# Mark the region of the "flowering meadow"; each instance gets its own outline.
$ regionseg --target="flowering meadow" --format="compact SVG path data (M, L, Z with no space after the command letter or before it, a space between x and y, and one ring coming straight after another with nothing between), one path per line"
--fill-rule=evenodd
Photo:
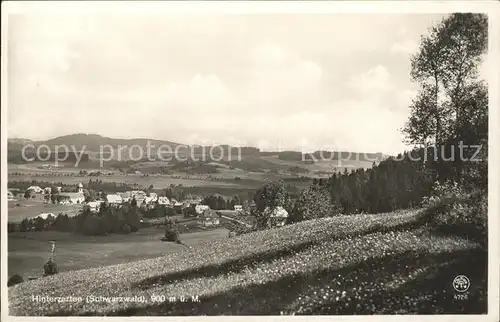
M384 214L343 216L311 220L272 229L250 233L231 238L203 243L162 257L117 265L64 273L22 283L9 288L10 315L260 315L339 314L484 313L486 309L486 276L485 265L487 256L481 245L458 236L435 235L422 224L420 212L412 210ZM471 282L467 301L457 299L452 284L454 277L462 274L468 276ZM60 297L72 296L83 297L83 301L40 303L32 300L33 295ZM85 300L86 296L121 297L143 297L144 302L108 301L93 302ZM160 301L162 295L168 300Z

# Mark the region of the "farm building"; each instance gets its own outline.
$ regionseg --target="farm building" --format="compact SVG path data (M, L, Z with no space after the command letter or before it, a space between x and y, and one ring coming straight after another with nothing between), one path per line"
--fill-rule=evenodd
M197 214L201 214L204 213L205 210L209 210L211 208L207 205L196 205L195 208L195 210Z
M91 201L86 204L89 208L91 212L99 212L102 202L103 201Z
M166 197L159 197L158 200L158 204L161 205L168 205L170 204L170 200Z
M234 205L234 210L237 211L243 211L243 206L241 205Z
M107 196L106 194L106 199L109 204L119 204L123 203L123 200L121 196L117 194L108 194Z
M131 196L130 192L119 192L121 193L117 193L122 199L123 202L129 202L131 198Z
M68 201L72 204L80 204L84 202L85 198L83 193L77 192L72 192L74 193L69 192L67 193L61 194L62 197L68 199Z
M26 189L35 193L42 193L43 191L43 189L41 187L37 186L31 186L28 188Z
M198 217L198 224L203 227L211 227L218 226L220 223L220 219L218 214L213 210L209 208L204 210L202 214Z
M137 205L141 205L145 199L146 197L146 193L143 191L138 190L140 191L133 190L135 191L129 191L130 195L130 199L135 198Z
M188 199L183 202L185 208L192 207L194 208L196 205L200 204L202 200L199 198L195 198L197 199Z
M42 213L38 215L34 218L41 218L45 220L46 220L50 217L51 217L55 218L56 216L55 214L51 213Z
M269 209L269 207L268 207L264 210L265 214L270 212L269 217L271 226L277 227L284 226L285 222L288 217L288 212L282 207L277 207L273 209Z

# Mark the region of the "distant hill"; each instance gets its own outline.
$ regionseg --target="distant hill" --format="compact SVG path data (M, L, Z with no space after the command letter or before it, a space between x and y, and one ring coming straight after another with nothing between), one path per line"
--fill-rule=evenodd
M238 168L246 171L281 170L295 169L299 166L309 165L309 171L338 171L341 167L356 168L369 168L374 161L377 163L388 157L380 153L355 153L339 151L334 152L318 151L307 154L297 151L287 151L265 152L253 147L234 147L227 145L222 145L212 150L210 146L191 146L169 141L144 138L121 139L92 134L77 133L58 137L48 140L38 141L21 138L8 139L8 163L26 163L21 157L21 149L26 144L32 144L36 147L43 145L49 146L52 152L56 146L66 146L76 149L78 154L85 147L85 160L99 160L101 147L105 147L104 154L109 153L110 147L116 151L120 147L128 147L123 149L119 160L126 162L130 155L137 155L139 149L131 149L132 146L141 146L146 153L147 144L151 144L151 152L156 156L157 148L163 145L174 151L183 157L198 157L204 155L203 163L217 162L228 167ZM208 157L208 152L212 151L213 160ZM119 153L106 154L115 158ZM169 153L164 149L161 153ZM146 158L140 162L148 162ZM170 165L176 164L175 159ZM341 165L337 160L342 160ZM216 157L223 155L221 159ZM238 161L238 155L242 157Z
M91 134L77 133L79 134L74 134L57 137L56 138L43 141L37 141L32 144L39 145L44 144L52 147L58 145L74 146L77 149L81 149L84 145L88 151L100 151L100 147L107 145L117 148L120 146L134 146L132 145L146 146L148 142L153 145L159 146L160 145L169 145L172 149L179 145L179 143L145 138L121 139L105 137L95 134Z

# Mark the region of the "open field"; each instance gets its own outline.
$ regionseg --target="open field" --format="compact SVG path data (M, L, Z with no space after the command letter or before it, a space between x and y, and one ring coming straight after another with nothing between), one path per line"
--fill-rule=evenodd
M374 162L369 161L359 160L328 160L330 159L321 160L321 159L312 164L308 164L301 162L285 160L279 159L277 155L273 155L269 156L261 156L260 158L267 161L280 166L283 168L287 168L297 166L308 170L311 172L317 171L332 172L343 172L346 167L348 170L358 168L371 168L373 163Z
M103 182L110 182L123 183L121 182L133 183L147 187L152 184L156 187L167 187L171 185L181 185L189 187L192 186L207 186L230 187L232 186L237 187L238 183L229 182L221 180L184 179L173 178L170 176L149 176L145 177L140 175L112 175L110 176L99 176L97 178ZM21 175L19 176L12 176L8 178L10 179L18 181L28 181L35 180L61 183L71 185L75 185L81 182L88 181L91 177L94 181L96 177L62 176L54 175L45 175L41 176L31 175Z
M19 222L26 218L31 218L36 216L42 213L53 213L55 214L64 213L70 216L76 215L82 209L82 205L63 205L59 204L45 203L39 199L22 199L15 201L8 201L8 222Z
M190 249L180 248L161 257L122 264L61 274L19 284L9 289L10 314L17 315L178 315L345 314L466 313L486 313L486 252L478 245L463 238L438 235L426 230L423 217L416 210L386 214L343 216L309 221L274 229L252 233L229 239L220 239L198 244ZM467 275L471 281L468 301L456 302L451 280L459 274ZM45 304L30 301L32 294L82 297L82 301ZM89 295L111 297L144 296L144 302L117 301L113 302L97 302L85 301ZM188 302L169 302L168 297L188 297ZM167 295L167 302L155 302L156 295ZM128 250L147 251L133 242ZM189 300L192 296L198 296L199 301Z
M26 279L30 276L43 276L43 264L48 260L51 248L50 240L56 241L56 261L61 272L130 262L131 261L161 256L182 250L185 246L167 242L161 242L160 238L164 236L164 228L141 228L138 232L127 235L114 235L94 237L54 231L20 233L8 233L8 275L19 274ZM221 228L217 229L185 234L181 234L181 241L187 245L195 245L201 242L227 237L228 231Z

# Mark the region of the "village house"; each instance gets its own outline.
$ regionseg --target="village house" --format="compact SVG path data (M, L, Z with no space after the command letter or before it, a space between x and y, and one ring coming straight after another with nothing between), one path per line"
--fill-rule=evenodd
M121 193L116 193L123 199L121 200L125 203L130 201L131 197L131 196L130 192L119 192Z
M83 193L77 192L69 192L61 194L62 197L68 200L70 204L81 204L85 201L85 197Z
M43 191L43 189L41 187L37 186L31 186L26 189L26 190L36 193L42 193Z
M99 212L102 202L103 201L91 201L86 204L86 205L89 209L91 212L95 212L95 213Z
M188 199L183 202L184 206L184 208L193 207L193 208L197 205L201 203L202 200L199 198L195 198L197 199Z
M206 210L211 208L207 205L196 205L195 208L196 213L200 215L201 214Z
M123 202L123 200L121 196L117 194L110 194L106 195L106 201L111 205L115 205L122 204Z
M269 216L270 220L270 225L273 227L279 227L284 226L286 221L288 217L288 213L284 208L279 206L271 210L268 206L264 211L265 213L269 213L270 212Z
M155 203L157 199L158 198L154 198L150 196L146 196L144 199L144 201L147 205L151 205Z
M243 211L243 206L241 205L234 205L234 210L237 211Z
M51 194L52 192L52 188L50 187L45 187L44 189L44 193L47 194Z
M161 205L168 205L170 204L170 200L166 197L162 197L162 196L158 198L158 204Z
M34 218L41 218L45 220L46 220L50 217L54 218L55 220L56 216L54 213L42 213L38 215Z
M138 205L140 206L143 202L146 197L146 193L143 191L137 190L139 191L135 190L133 191L129 191L130 197L130 199L135 199Z
M213 210L209 208L204 210L202 214L198 217L198 224L203 227L211 227L218 226L220 223L220 216Z
M85 197L83 191L83 185L82 183L78 183L76 187L77 192L70 192L62 193L61 195L63 198L68 200L70 204L81 204L85 201Z

